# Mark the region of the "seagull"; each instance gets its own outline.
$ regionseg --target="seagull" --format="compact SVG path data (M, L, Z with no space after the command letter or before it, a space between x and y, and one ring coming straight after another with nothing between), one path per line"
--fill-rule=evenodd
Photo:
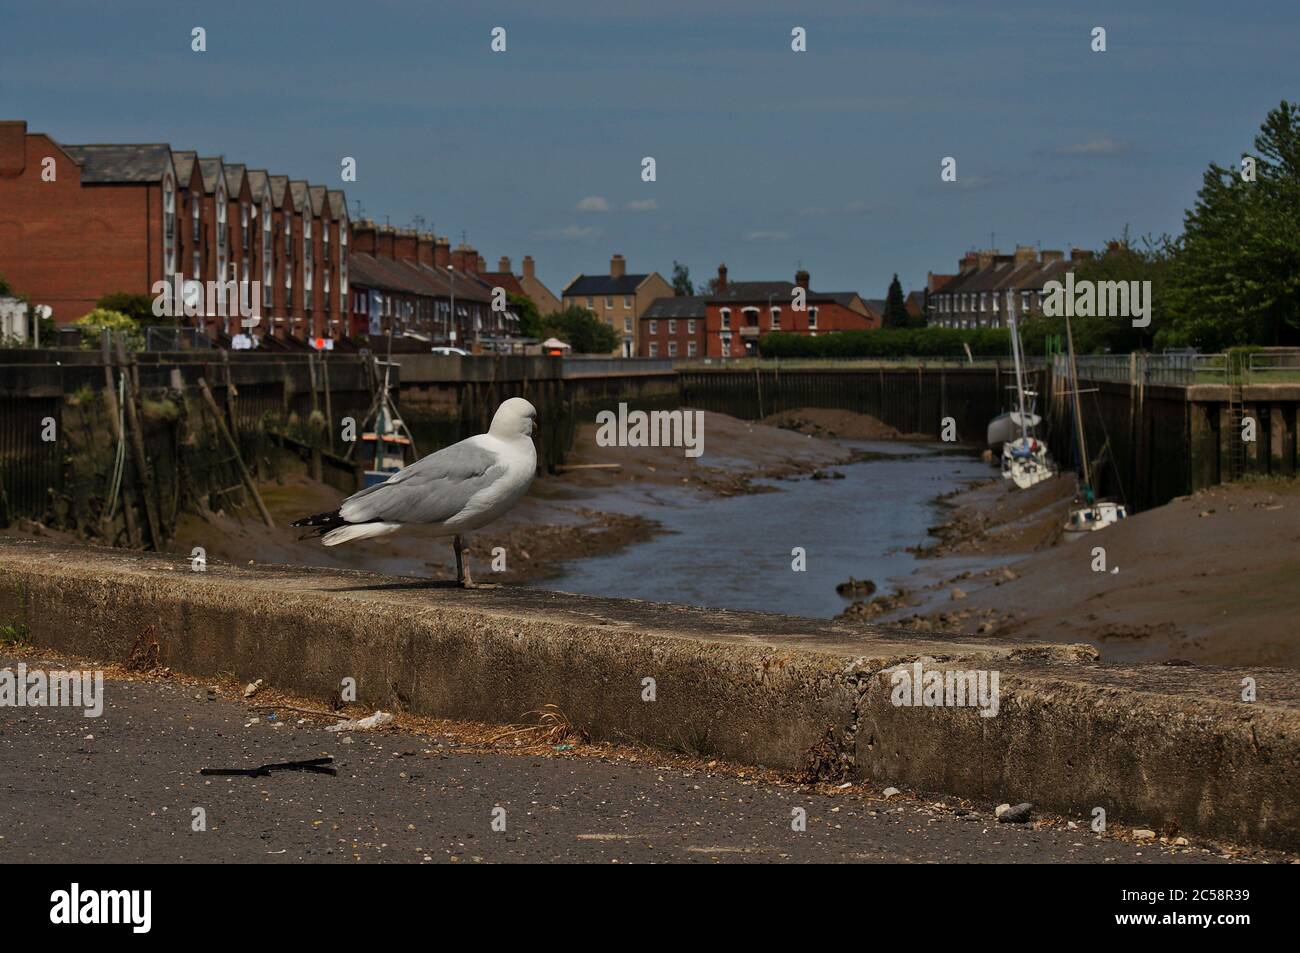
M537 411L529 401L516 397L505 400L497 409L487 433L471 437L429 455L392 475L388 480L349 496L336 511L318 514L295 521L291 526L314 528L316 532L303 535L302 539L318 537L328 546L415 529L436 537L453 536L458 582L462 588L477 588L471 579L462 535L492 522L513 507L528 490L536 474L536 452L531 436L537 429Z

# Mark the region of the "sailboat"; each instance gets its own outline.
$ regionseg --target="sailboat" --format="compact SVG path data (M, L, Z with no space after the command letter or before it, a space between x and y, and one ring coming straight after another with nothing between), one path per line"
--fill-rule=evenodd
M398 414L391 397L390 382L391 367L397 366L392 360L392 331L390 327L388 334L388 355L384 362L375 359L376 366L382 363L384 368L382 384L363 423L361 439L363 461L365 466L362 484L363 489L386 481L406 465L408 451L417 456L412 436ZM349 457L353 448L349 447Z
M1091 463L1088 454L1082 416L1079 381L1070 321L1067 314L1066 321L1070 385L1076 434L1080 458L1080 497L1083 504L1072 506L1065 527L1067 534L1078 535L1102 529L1126 518L1128 514L1124 504L1108 500L1096 500L1092 484Z
M1027 489L1053 476L1056 471L1048 457L1046 444L1038 438L1035 431L1040 419L1028 401L1032 392L1025 389L1022 347L1018 333L1014 295L1009 295L1007 301L1008 317L1016 380L1016 407L1007 416L1012 431L1005 435L1001 449L1002 475L1020 489ZM998 418L989 427L991 435Z

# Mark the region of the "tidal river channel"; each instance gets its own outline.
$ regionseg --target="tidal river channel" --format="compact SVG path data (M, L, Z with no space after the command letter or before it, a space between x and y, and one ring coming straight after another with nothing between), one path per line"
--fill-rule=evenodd
M584 560L542 584L545 588L586 594L732 609L755 610L822 618L838 615L851 601L837 594L836 586L851 576L874 581L880 594L891 592L916 572L926 581L966 569L980 570L999 563L995 558L921 559L907 549L928 543L927 529L944 518L936 497L994 475L989 466L973 456L951 454L931 445L890 442L838 441L848 448L871 452L873 459L834 468L844 479L770 481L778 491L709 499L691 491L667 489L653 493L654 507L610 493L586 504L597 508L640 513L661 522L666 532L612 555ZM796 547L806 551L806 571L792 569Z

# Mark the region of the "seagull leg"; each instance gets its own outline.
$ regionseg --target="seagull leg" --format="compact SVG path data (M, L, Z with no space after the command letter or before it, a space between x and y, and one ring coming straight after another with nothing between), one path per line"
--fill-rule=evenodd
M454 537L453 544L456 556L457 570L457 581L461 588L470 589L489 589L496 588L496 584L474 583L471 577L468 562L467 548L462 537L458 533Z
M468 570L467 559L465 555L465 547L462 537L458 534L453 537L453 546L455 555L457 572L457 582L463 588L471 588L473 584Z

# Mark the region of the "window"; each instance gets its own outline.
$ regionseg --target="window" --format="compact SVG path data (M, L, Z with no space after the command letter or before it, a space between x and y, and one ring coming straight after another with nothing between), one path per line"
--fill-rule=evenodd
M687 321L687 328L688 334L694 335L696 332L696 321L693 319Z
M250 217L250 209L248 203L241 203L241 238L242 248L246 254L250 248L250 231L249 227Z
M648 323L648 333L652 335L656 335L658 333L656 320L650 320Z
M674 319L670 319L668 322L668 334L673 335L677 334L677 321Z
M731 316L729 308L722 308L720 312L721 322L721 329L726 330L730 330L731 324L730 322Z
M809 330L817 329L818 307L812 307L808 309L809 321Z
M1030 292L1026 291L1021 291L1021 305L1022 311L1028 311L1030 308Z
M586 305L588 309L594 309L594 296L586 296Z
M781 311L779 307L773 307L770 312L771 330L779 330L781 326Z
M988 293L981 293L979 296L979 308L980 312L984 312L986 309Z
M658 356L658 344L655 342L651 342L649 345L649 356L653 358Z
M697 356L697 341L692 340L687 343L687 357L693 357Z
M192 233L191 239L192 243L197 244L200 240L201 236L200 209L200 201L198 195L193 195L191 199Z
M306 204L308 200L304 199L303 232L303 269L304 273L303 294L303 304L304 310L312 310L313 270L312 241L312 218Z
M678 346L677 341L668 341L668 354L671 358L677 356Z
M215 194L215 199L217 234L217 255L216 278L222 281L226 280L227 273L228 211L228 201L224 186L219 181Z
M170 280L171 276L175 269L176 253L176 220L175 185L169 172L164 177L163 188L164 210L164 249L165 277Z
M604 306L606 310L613 309L613 300L611 296L606 296L604 299Z
M340 223L339 270L339 286L341 295L346 294L348 289L348 223L345 218Z
M263 193L262 202L262 266L263 302L264 308L270 308L273 303L273 223L270 204L270 194L269 190Z
M632 302L633 300L631 296L623 296L623 306L625 310L629 310L633 307Z
M284 258L287 265L292 256L292 214L285 211L283 219L284 251Z
M632 332L632 319L629 317L624 317L624 331L628 333Z

